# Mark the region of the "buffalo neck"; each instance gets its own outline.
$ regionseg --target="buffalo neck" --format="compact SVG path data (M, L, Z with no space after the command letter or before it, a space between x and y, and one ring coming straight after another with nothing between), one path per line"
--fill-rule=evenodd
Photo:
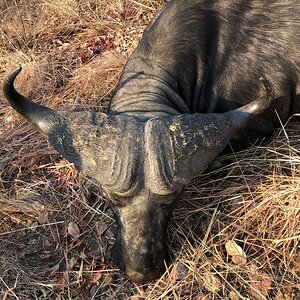
M166 71L160 66L154 63L150 65L142 59L133 57L129 61L126 66L119 83L112 98L110 106L110 113L117 114L125 114L139 118L140 120L145 121L153 117L171 115L178 115L184 113L190 113L190 109L184 98L179 95L176 80Z

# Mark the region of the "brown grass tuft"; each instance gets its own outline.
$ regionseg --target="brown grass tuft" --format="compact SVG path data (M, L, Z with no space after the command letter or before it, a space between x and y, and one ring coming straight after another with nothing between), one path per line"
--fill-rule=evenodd
M299 250L300 222L299 122L295 117L284 130L279 130L270 141L238 153L221 157L224 167L217 171L206 174L195 180L188 186L173 216L168 233L170 242L169 251L174 260L163 276L152 284L137 286L131 283L107 261L115 233L114 220L109 205L94 183L80 175L47 144L45 138L19 117L6 103L1 95L0 114L0 293L3 299L217 299L298 299L300 294L300 254ZM0 29L0 78L17 65L22 65L24 69L17 83L18 89L35 101L57 109L87 109L106 110L113 90L128 56L136 46L145 27L155 13L166 1L161 0L123 1L97 0L76 0L60 1L56 0L10 1L0 2L0 16L2 21Z

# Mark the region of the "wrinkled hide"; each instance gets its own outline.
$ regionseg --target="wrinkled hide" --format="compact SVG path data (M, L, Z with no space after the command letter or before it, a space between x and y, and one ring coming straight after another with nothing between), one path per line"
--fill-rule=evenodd
M13 84L21 69L17 69L5 79L3 87L4 95L11 106L46 135L53 146L82 172L98 181L110 199L118 226L118 232L113 251L113 260L135 281L142 282L152 280L158 275L166 257L166 230L172 209L185 185L193 178L203 173L230 142L234 149L239 149L258 139L269 135L281 122L285 122L292 113L299 110L299 98L300 52L298 48L300 37L300 6L297 0L252 1L232 0L173 0L154 18L145 31L141 42L128 61L111 101L109 114L90 112L58 112L34 103L17 92Z

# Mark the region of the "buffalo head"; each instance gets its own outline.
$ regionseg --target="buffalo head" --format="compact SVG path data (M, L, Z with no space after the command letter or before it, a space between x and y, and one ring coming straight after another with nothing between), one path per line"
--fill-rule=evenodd
M47 136L49 141L60 154L75 165L83 173L97 180L110 198L118 225L118 232L113 251L114 260L128 275L132 280L141 282L153 279L163 264L167 252L165 235L172 208L184 186L193 178L201 174L212 163L238 131L254 116L262 112L269 104L271 89L267 82L263 80L266 91L262 97L234 110L223 113L196 114L184 114L152 117L143 121L125 114L107 114L95 112L58 112L38 104L34 103L17 92L14 87L14 80L22 69L18 68L5 79L3 87L4 95L12 107Z

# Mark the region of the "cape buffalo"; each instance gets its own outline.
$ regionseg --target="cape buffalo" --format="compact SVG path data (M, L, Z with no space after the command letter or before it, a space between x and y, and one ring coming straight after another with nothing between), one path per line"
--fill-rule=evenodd
M14 81L21 69L16 69L5 79L3 87L4 95L12 107L45 134L59 153L85 174L96 179L110 198L119 225L113 253L116 263L123 268L132 280L144 282L155 278L166 256L165 234L172 208L184 186L193 178L205 171L230 141L234 149L242 148L257 139L269 135L281 122L285 122L292 113L299 110L300 40L300 0L174 0L167 3L146 29L138 46L129 59L113 96L108 114L89 111L78 112L66 111L60 112L34 103L17 92L14 87Z

